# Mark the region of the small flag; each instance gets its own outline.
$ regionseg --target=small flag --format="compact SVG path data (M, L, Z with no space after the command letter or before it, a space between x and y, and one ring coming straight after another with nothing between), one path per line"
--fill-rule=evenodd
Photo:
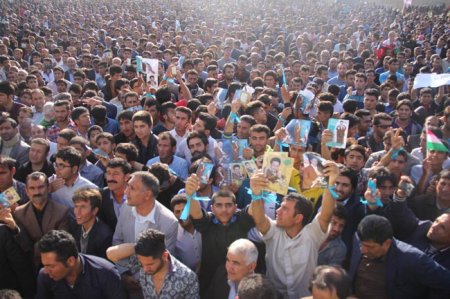
M432 151L448 152L448 148L442 142L432 131L428 129L426 133L427 135L427 150L430 151L434 150Z

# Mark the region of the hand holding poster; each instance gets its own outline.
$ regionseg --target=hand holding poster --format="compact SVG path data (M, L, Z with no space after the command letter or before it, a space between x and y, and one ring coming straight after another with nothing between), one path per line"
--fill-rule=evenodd
M148 84L150 88L157 89L158 87L158 71L159 61L156 59L142 58L142 69L143 71L146 75L146 79Z
M345 148L346 146L348 130L349 126L349 121L347 120L330 118L328 124L328 130L333 134L333 138L331 142L327 142L327 146L330 147L341 148Z
M269 181L268 191L270 191L284 195L287 194L293 167L293 159L288 157L287 153L275 152L266 152L264 155L263 165L262 169L264 174Z

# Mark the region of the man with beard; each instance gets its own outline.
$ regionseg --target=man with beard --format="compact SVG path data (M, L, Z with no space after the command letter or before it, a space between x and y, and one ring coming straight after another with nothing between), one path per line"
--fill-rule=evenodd
M198 273L200 269L200 263L202 252L202 245L201 234L195 229L190 217L185 220L181 220L180 217L187 202L187 198L185 194L180 194L172 197L170 204L173 212L179 222L176 247L175 252L175 257L192 270Z
M400 128L408 135L415 135L420 134L422 130L421 126L412 119L413 113L413 106L409 100L405 99L397 103L396 110L398 116L394 120L392 124L392 128Z
M362 137L358 139L358 144L359 144L367 148L370 148L372 152L376 152L380 151L384 149L383 138L386 134L386 133L392 125L392 117L385 113L379 113L374 116L373 121L373 131L366 136Z
M25 252L34 252L34 260L36 268L39 264L39 253L34 248L36 243L48 232L56 229L68 231L71 219L69 215L69 209L66 207L49 199L49 185L47 177L43 172L34 172L27 177L26 184L26 192L31 201L17 208L14 213L14 218L12 217L11 212L2 214L1 221L8 225L12 231L17 233L16 239Z
M54 103L55 123L48 129L47 134L48 140L53 141L51 142L56 142L59 132L64 129L67 128L77 131L76 125L70 118L71 113L70 104L69 100L59 100Z
M215 158L215 148L217 147L217 143L215 139L210 136L212 130L214 130L217 124L217 120L215 117L203 112L199 114L199 115L194 125L194 131L188 134L187 138L182 140L177 148L177 156L184 158L189 162L191 162L193 156L197 153L207 152L209 156L213 159Z
M233 82L234 82L235 73L235 69L233 65L231 64L225 64L225 66L223 68L223 80L219 82L219 87L221 88L228 89L229 85Z

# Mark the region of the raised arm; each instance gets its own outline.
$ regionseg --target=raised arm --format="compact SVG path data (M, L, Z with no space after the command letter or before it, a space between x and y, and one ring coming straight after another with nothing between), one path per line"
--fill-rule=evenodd
M330 193L329 189L326 189L323 195L322 207L318 215L318 220L322 230L325 234L328 230L329 224L334 211L335 205L335 201ZM339 169L337 164L331 161L327 161L324 165L324 176L328 177L329 182L329 186L334 186L336 179L339 174Z
M192 174L186 181L185 186L186 195L188 196L192 196L199 188L200 182L200 180L196 174ZM203 215L202 212L200 203L196 200L191 200L190 207L190 214L193 219L201 219Z
M326 129L322 132L321 139L321 154L324 159L331 160L331 153L330 149L327 145L327 142L332 141L333 137L333 135L331 131L327 129Z
M255 200L257 201L252 201L249 207L249 213L253 218L255 223L256 229L264 235L269 231L270 227L270 223L268 218L265 214L264 205L264 200ZM269 182L262 172L258 172L251 177L250 182L250 187L254 195L260 195L263 190L267 188Z
M106 254L109 260L113 262L118 262L118 261L129 257L135 254L135 248L134 250L135 244L133 243L123 243L123 244L112 246L107 249Z

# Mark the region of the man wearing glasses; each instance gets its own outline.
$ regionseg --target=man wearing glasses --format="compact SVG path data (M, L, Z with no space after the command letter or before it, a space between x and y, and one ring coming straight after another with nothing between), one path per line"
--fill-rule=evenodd
M383 139L389 129L392 125L392 117L385 113L377 113L373 118L373 123L372 132L366 136L358 139L358 144L371 149L372 153L384 150Z
M55 156L56 161L54 164L56 175L51 178L51 198L55 201L72 209L74 206L72 199L75 190L85 187L98 188L95 184L79 175L79 170L81 162L81 154L73 147L69 146L58 151Z

